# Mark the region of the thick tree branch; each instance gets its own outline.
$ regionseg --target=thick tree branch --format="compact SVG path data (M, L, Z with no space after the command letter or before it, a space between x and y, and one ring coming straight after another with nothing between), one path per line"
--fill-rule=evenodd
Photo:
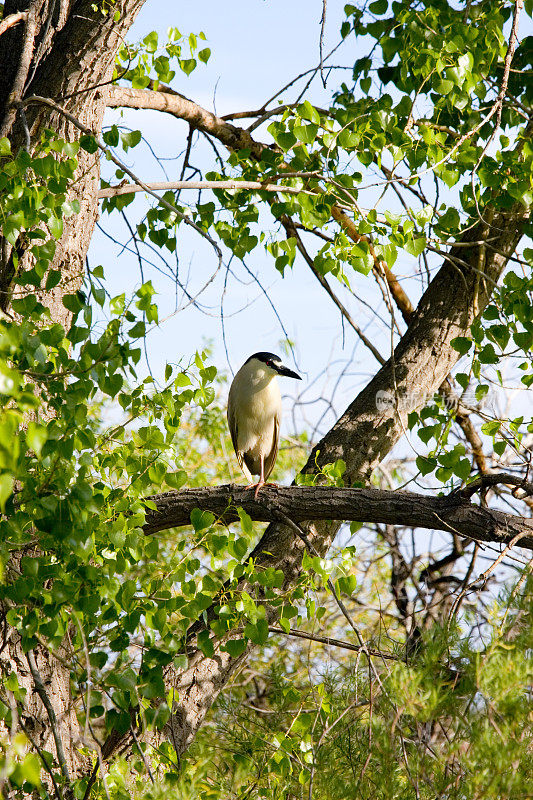
M518 202L514 207L496 214L493 221L500 252L487 253L482 277L478 272L480 229L476 225L462 236L461 267L454 263L454 248L423 296L407 330L391 358L360 393L329 432L314 449L303 472L315 474L325 465L342 458L346 462L345 483L367 481L373 469L383 460L407 429L407 415L422 406L439 388L460 356L450 343L455 337L466 335L474 318L486 305L499 277L522 235L522 226L530 213ZM186 671L167 675L169 680L178 691L180 698L170 722L171 739L179 754L187 748L220 690L246 655L233 658L216 643L214 657L206 657L198 651ZM304 545L288 525L271 523L251 555L259 567L273 566L284 572L287 588L298 578ZM519 518L501 519L495 511L484 517L485 529L479 515L486 515L488 510L467 506L465 512L468 523L462 527L463 534L472 539L473 532L487 542L487 531L496 531L505 543L510 542L508 525L518 523L511 536L520 534L523 545L532 524ZM302 524L307 539L320 556L326 553L339 527L330 508L327 517ZM452 517L445 517L445 530L453 530L455 522L462 523L452 512L445 509ZM268 624L275 624L275 610L267 609ZM210 608L204 617L209 620L215 612ZM431 518L442 517L440 508Z
M464 538L507 545L519 534L523 534L519 545L533 550L533 520L472 504L462 492L440 497L404 491L390 491L371 488L299 487L264 487L255 501L254 492L236 485L226 485L212 488L187 489L152 496L148 499L157 505L157 511L148 509L144 531L148 534L174 527L189 525L191 511L196 508L212 512L223 525L238 520L237 508L241 506L255 521L278 521L281 514L298 523L308 520L333 520L388 524L412 528L434 529L454 533ZM471 494L480 489L480 483L475 482ZM509 478L500 476L500 483Z
M271 149L265 144L256 142L247 131L234 126L190 100L180 95L142 89L136 89L132 87L111 86L107 99L107 106L112 107L126 107L140 109L148 109L166 112L215 137L231 150L250 149L252 156L260 160L265 149Z

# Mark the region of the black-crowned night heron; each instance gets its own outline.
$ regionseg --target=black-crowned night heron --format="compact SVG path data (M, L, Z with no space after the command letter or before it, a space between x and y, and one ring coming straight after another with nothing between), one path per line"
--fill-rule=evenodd
M282 407L280 390L276 379L278 375L290 377L301 380L300 375L283 365L279 356L269 352L259 352L250 356L236 374L230 387L227 412L228 422L232 440L239 465L247 478L251 483L247 488L255 487L255 498L273 469L277 455L279 442ZM253 484L251 475L260 475L257 484Z

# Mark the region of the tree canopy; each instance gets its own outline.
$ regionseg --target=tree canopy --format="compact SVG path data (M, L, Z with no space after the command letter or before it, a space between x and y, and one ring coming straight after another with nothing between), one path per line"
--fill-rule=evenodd
M323 0L307 70L294 76L286 53L286 80L268 100L259 85L255 107L211 110L188 96L188 80L212 59L208 17L201 31L155 30L137 40L133 23L152 0L5 0L0 23L0 608L0 789L4 797L78 798L266 798L527 798L533 794L531 715L533 492L533 298L531 205L533 197L533 3L529 0L379 0L345 5L340 29L328 50L328 3ZM293 302L294 315L320 320L334 308L343 358L311 370L307 384L292 401L292 431L286 427L274 476L284 486L265 486L255 498L240 482L225 419L229 361L237 356L226 336L225 300L240 306L239 285L249 282L282 330L282 341L256 342L249 326L241 334L250 351L282 347L289 358L304 358L305 349L277 308L276 290L303 285L302 266L317 281L313 304ZM162 369L151 367L154 331L168 337L170 316L215 314L224 346L178 338ZM147 112L158 112L159 126L177 125L172 171L151 147ZM121 245L121 258L90 248L97 221L101 234ZM150 147L165 177L147 173L142 147Z

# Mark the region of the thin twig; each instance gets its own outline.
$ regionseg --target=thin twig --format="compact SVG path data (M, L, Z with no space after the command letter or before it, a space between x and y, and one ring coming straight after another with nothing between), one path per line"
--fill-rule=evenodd
M368 648L361 635L357 627L351 618L345 606L337 592L331 579L329 577L326 583L335 601L341 612L356 635L359 644L362 651L367 658L369 666L380 686L383 690L383 686L378 673L371 659ZM309 552L320 559L320 555L314 546L309 540L302 528L298 525L274 505L267 502L268 504L282 522L291 528L303 542Z
M49 775L56 795L58 800L62 800L62 794L55 779L55 777L49 763L36 740L33 738L31 733L22 721L23 720L19 720L19 724L30 743L37 753L43 764L44 768Z
M291 218L285 215L281 220L288 236L295 239L298 248L304 259L317 279L333 301L341 313L343 317L347 321L364 344L372 353L378 362L382 365L387 361L384 358L355 322L347 309L331 288L325 277L316 268L312 258L307 251Z
M325 26L326 20L327 4L327 0L322 0L322 13L320 22L321 26L320 30L319 47L319 55L320 59L319 64L320 73L324 89L326 87L326 80L324 76L324 64L323 49Z
M305 191L301 188L280 186L253 181L225 180L221 181L181 181L154 182L139 184L123 184L102 188L98 193L99 199L146 191L147 186L152 192L161 191L190 189L195 190L211 189L218 190L252 190L283 193L299 194Z
M294 637L316 642L324 645L337 647L355 652L363 652L361 645L356 645L331 637L324 637L298 630L293 629L286 631L275 626L269 626L268 630L273 633ZM369 654L376 657L397 661L402 661L406 660L397 656L379 651L368 649Z
M149 764L143 751L142 750L136 734L133 725L130 728L131 733L145 767L151 780L152 784L155 784L155 780Z
M516 535L492 563L489 568L479 575L474 581L464 588L454 603L450 612L450 618L453 618L460 604L467 593L477 587L480 590L485 587L488 577L501 562L507 554L511 548L528 534L524 531Z

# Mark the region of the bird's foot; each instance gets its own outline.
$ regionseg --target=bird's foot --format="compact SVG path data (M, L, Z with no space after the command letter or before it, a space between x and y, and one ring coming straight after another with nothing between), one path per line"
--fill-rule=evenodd
M257 500L258 493L261 487L265 485L265 481L260 479L257 483L253 483L246 486L245 488L248 489L255 488L254 499Z
M266 482L261 480L256 483L253 483L246 486L245 489L255 488L254 499L257 500L258 493L260 489L264 486L271 486L278 487L279 485L273 482Z

